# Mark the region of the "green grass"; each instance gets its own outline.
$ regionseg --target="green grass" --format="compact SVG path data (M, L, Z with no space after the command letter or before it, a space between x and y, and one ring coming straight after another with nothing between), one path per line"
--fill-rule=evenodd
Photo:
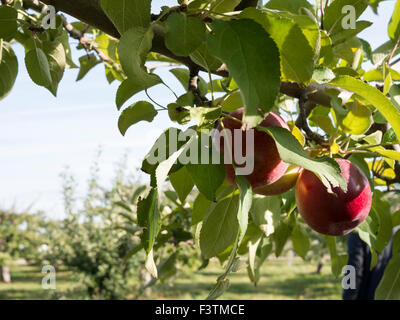
M290 267L285 260L270 260L266 261L262 269L260 280L256 288L249 280L246 270L242 270L229 276L231 285L221 298L229 300L242 299L248 300L257 299L264 299L268 300L279 299L341 299L341 279L336 279L331 273L329 265L324 266L322 273L318 275L314 273L316 266L313 264L306 263L299 259L294 259ZM208 294L218 276L222 273L222 269L217 264L213 264L205 270L182 277L174 280L173 286L159 284L150 298L200 299L204 299Z
M313 274L316 268L314 264L306 263L299 259L294 259L289 267L286 260L272 260L266 261L262 269L260 280L256 288L248 279L246 270L242 270L229 276L231 285L221 298L229 300L242 299L341 299L341 279L336 279L330 274L330 265L325 265L320 275ZM15 265L11 269L13 283L9 284L0 283L0 299L53 299L57 298L68 299L78 299L83 296L83 290L74 279L72 272L62 269L57 271L57 291L43 290L41 286L42 275L39 267ZM217 278L222 272L222 268L214 262L204 270L199 272L187 273L178 277L171 283L159 284L152 288L151 294L141 299L204 299L207 295Z
M49 299L75 299L82 295L82 288L73 280L73 276L71 272L61 268L57 271L56 284L57 290L44 290L42 287L42 280L45 275L41 273L41 267L37 266L19 265L15 265L10 267L12 282L8 284L0 282L0 299L23 299L21 300L30 299L38 300Z

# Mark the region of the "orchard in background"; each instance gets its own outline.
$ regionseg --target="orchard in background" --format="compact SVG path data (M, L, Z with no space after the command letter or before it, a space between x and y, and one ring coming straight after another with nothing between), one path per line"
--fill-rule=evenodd
M304 0L204 0L180 1L173 7L164 6L159 14L151 13L151 0L42 0L2 0L0 8L0 99L4 99L13 87L18 71L18 63L24 63L33 82L55 95L66 68L78 68L71 56L70 39L78 39L82 55L79 59L79 80L98 64L103 64L108 82L120 81L115 106L122 111L117 125L122 135L132 126L142 120L151 123L159 113L166 112L176 125L165 130L143 161L141 170L149 175L149 187L146 194L132 202L118 204L129 211L130 232L141 239L129 256L139 253L146 255L145 267L155 280L158 276L163 247L171 241L168 234L188 242L200 250L203 267L212 258L218 258L225 269L209 295L210 299L219 297L229 286L229 274L245 266L252 282L258 283L260 266L270 254L279 256L290 239L297 254L305 259L311 254L314 238L322 236L310 231L306 221L313 228L328 235L322 237L330 251L333 274L339 276L348 256L335 245L343 239L332 237L353 230L370 246L372 254L371 268L376 264L378 255L391 239L393 227L400 224L400 213L390 200L397 196L400 179L400 90L399 84L400 0L396 3L387 31L390 39L373 51L367 39L358 38L358 34L372 24L358 19L369 6L377 13L380 0L345 0L315 1L316 5ZM231 124L237 121L236 127L244 132L255 129L253 178L234 174L235 163L230 167L224 164L227 152L218 153L224 159L218 163L202 161L201 155L213 153L213 142L210 133L217 128L226 133L223 123ZM400 297L400 236L394 236L393 257L378 290L377 298L393 299ZM149 97L149 101L135 101L135 94L156 86L166 86L172 91L169 105L157 105L157 97ZM186 93L178 97L156 70L166 66L186 89ZM174 189L176 210L166 209L160 201L168 181ZM323 202L336 195L340 219L331 212L321 219ZM25 61L17 61L12 46L16 41L25 47ZM176 235L176 223L189 222L188 230ZM314 194L301 192L310 181L319 190ZM194 187L200 192L191 206L187 198ZM322 224L344 223L343 229L318 227ZM268 117L283 118L274 124L262 125ZM187 152L199 155L198 161L187 162ZM53 16L46 5L54 5L58 14ZM71 23L62 12L79 20ZM198 144L205 137L209 145ZM154 161L154 155L166 155Z

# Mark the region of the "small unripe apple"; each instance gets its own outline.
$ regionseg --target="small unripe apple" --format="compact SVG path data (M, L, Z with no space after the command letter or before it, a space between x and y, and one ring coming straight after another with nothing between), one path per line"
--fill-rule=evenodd
M268 133L260 131L256 129L249 129L254 131L254 150L245 156L254 158L254 168L252 172L245 176L250 183L253 189L258 187L270 185L280 179L286 171L289 165L281 160L274 140ZM225 117L223 121L224 128L230 131L232 136L231 151L232 153L230 157L234 162L236 167L244 167L244 164L238 165L234 159L235 147L235 140L234 129L241 129L242 125L240 122ZM277 126L285 128L289 130L287 123L277 114L273 112L269 112L268 116L261 122L259 126L267 127L272 126ZM236 177L234 168L232 164L225 164L226 176L227 181L236 186L235 177ZM244 108L240 108L230 113L230 116L242 120ZM242 131L240 136L242 140L242 155L246 148L246 131ZM213 141L219 145L219 151L224 152L224 135L219 141ZM221 131L223 128L219 125L217 129Z
M372 198L370 186L368 180L364 174L356 165L345 159L335 159L340 166L341 174L345 179L347 183L347 191L345 192L339 187L332 188L333 193L329 193L327 189L320 180L313 172L306 170L302 171L298 180L297 180L295 192L297 207L301 216L310 227L321 234L336 236L343 235L349 233L364 221L368 215L371 207Z
M275 182L271 184L255 188L253 191L254 193L267 196L278 195L284 193L288 191L294 187L296 183L302 168L294 165L289 165L288 169L280 179Z

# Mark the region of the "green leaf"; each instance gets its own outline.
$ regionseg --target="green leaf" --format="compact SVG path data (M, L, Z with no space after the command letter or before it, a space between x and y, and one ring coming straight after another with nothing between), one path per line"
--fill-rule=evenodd
M253 222L264 232L267 237L274 233L275 229L278 225L281 217L281 202L279 196L268 196L258 197L258 196L253 198L252 207L250 211Z
M382 140L382 131L379 130L363 138L369 145L373 145L380 144Z
M191 177L188 172L186 167L184 167L179 170L169 175L169 178L172 185L174 189L177 193L182 204L184 204L186 198L193 188L194 184Z
M194 108L190 108L190 115L193 120L195 120L196 124L198 128L208 127L212 127L216 120L220 117L221 113L221 107L198 107Z
M400 253L396 253L390 260L384 272L383 277L375 292L375 299L380 300L400 300Z
M227 112L231 112L244 106L243 98L240 92L236 91L228 95L228 96L221 104L219 99L216 100L216 103L220 103L221 106L223 111Z
M211 210L206 217L201 230L200 237L200 246L203 257L207 259L208 258L214 257L221 253L231 245L235 241L238 230L238 224L237 215L239 204L239 196L230 196L230 197L223 199L210 209Z
M378 233L376 238L375 247L378 252L381 253L385 247L389 244L392 236L392 220L390 208L390 204L382 200L381 199L383 195L379 190L375 190L374 193L372 205L372 210L374 210L376 215L379 219L379 224Z
M347 5L352 6L355 10L355 17L357 20L367 7L368 5L368 0L336 0L331 2L331 3L326 9L324 13L324 27L330 34L343 32L345 30L342 26L342 20L346 21L346 17L347 18L349 14L346 10L343 14L342 12L343 8Z
M373 115L373 119L375 123L380 124L386 124L387 122L387 121L383 115L378 111L376 111Z
M394 235L393 237L392 254L395 255L400 253L400 233L399 228Z
M146 270L155 278L159 277L158 276L157 267L154 260L153 251L153 247L147 255L146 254L145 266Z
M188 123L191 119L190 113L187 109L176 103L172 103L167 106L168 110L168 114L171 120L171 121L176 122L180 124L184 124Z
M343 43L349 40L354 37L365 29L371 26L373 22L365 21L357 21L356 24L356 28L354 29L345 29L338 33L336 33L331 37L333 45L334 46L339 45L337 44Z
M122 35L118 47L118 51L122 67L127 76L133 83L142 85L148 88L161 82L160 78L157 75L148 73L144 65L148 54L152 46L152 42L154 34L151 28L135 27L130 29Z
M390 99L396 108L400 110L400 88L396 85L394 83L389 90L389 93Z
M321 48L321 37L322 33L317 22L313 17L309 15L289 15L289 17L295 21L301 29L302 32L308 41L311 48L314 53L314 60L317 65L318 60L319 60Z
M389 37L393 40L397 40L397 39L400 35L400 1L398 0L395 5L391 19L388 26L388 33Z
M193 204L192 216L191 225L195 225L201 222L204 218L206 213L211 205L212 202L206 198L203 194L199 193L195 200Z
M158 193L157 189L152 188L148 195L145 199L140 199L137 206L137 211L138 225L143 228L143 232L141 236L141 241L145 250L149 254L153 247L155 240L160 229L160 214L158 206Z
M361 81L348 76L340 76L329 83L333 85L346 90L356 93L379 110L392 126L395 132L399 137L400 133L400 111L392 104L390 100L377 89Z
M205 41L206 37L206 29L205 25L201 19L194 17L187 17L186 15L178 13L172 13L168 18L166 22L166 27L165 44L170 51L179 56L188 56L192 53Z
M124 110L121 114L118 121L118 126L120 131L123 136L129 127L135 124L140 121L145 121L152 122L154 118L157 114L157 112L152 104L146 101L140 101L133 104Z
M190 54L190 59L197 64L201 66L207 70L210 71L216 70L221 66L222 62L218 59L210 54L207 44L208 43L203 43L203 44Z
M378 256L377 252L375 248L375 239L376 241L374 234L365 227L368 226L368 222L364 221L364 223L357 228L358 233L361 240L365 242L369 247L370 248L371 256L370 271L377 264L378 260Z
M376 214L375 210L371 210L365 221L360 225L356 229L361 240L365 242L369 246L371 254L371 258L370 269L371 270L375 267L378 262L378 254L376 248L376 236L379 230L379 218Z
M191 107L194 105L194 101L195 99L194 94L190 91L186 93L177 98L176 103L177 104L182 107Z
M386 96L388 93L392 84L392 81L391 72L388 72L386 76L384 81L383 94Z
M371 189L373 189L373 181L371 175L371 171L370 171L367 163L364 157L364 155L360 154L353 154L347 159L352 162L360 168L367 178L370 184Z
M92 53L93 54L85 55L79 58L80 66L79 74L78 75L76 81L78 81L84 78L88 72L92 69L97 65L101 63L101 60L97 59L96 55Z
M104 11L116 27L120 34L122 35L131 28L136 27L143 27L145 28L149 26L151 21L151 0L101 0L101 6Z
M63 76L66 65L66 58L64 46L58 40L53 42L45 42L43 45L43 50L46 55L47 59L49 63L50 72L52 80L51 86L48 89L52 92L55 97L57 94L58 85L61 80Z
M198 159L197 163L190 163L186 166L197 188L205 197L211 201L215 200L216 191L222 184L225 178L225 169L221 155L214 148L210 136L200 133L196 138L196 143L198 146ZM213 163L213 153L217 155L219 163ZM203 155L207 157L207 161L202 160Z
M373 122L372 118L372 114L369 108L357 99L355 98L353 102L346 105L349 111L340 122L341 127L344 132L349 133L355 135L360 135L364 133L369 129Z
M170 200L175 204L178 206L181 205L178 202L178 196L176 192L170 190L166 190L164 193L166 197Z
M333 71L336 76L345 75L351 76L357 78L361 77L360 76L355 70L350 67L337 67L336 69L335 67Z
M188 138L187 142L185 143L178 149L174 152L167 158L160 162L155 171L156 185L157 187L161 188L165 180L170 173L170 171L173 167L176 162L183 164L184 160L179 158L182 156L186 156L187 151L192 148L192 145L198 146L192 143L195 141L196 136L191 129L190 131L185 131L184 135ZM179 136L178 140L181 140ZM193 179L194 183L196 181ZM190 171L188 167L189 173Z
M201 193L208 199L212 201L215 199L215 194L217 190L223 182L225 177L225 170L223 164L188 164L187 168L196 186Z
M105 73L106 79L108 82L110 84L116 80L115 75L115 73L114 73L112 68L111 68L106 65L104 65L105 69Z
M391 53L394 48L396 41L392 40L389 40L374 50L372 54L372 61L374 65L381 65L384 61ZM394 53L393 57L400 53L400 48L397 48Z
M130 99L133 96L141 91L150 88L140 83L130 81L132 80L126 79L120 85L117 91L116 97L116 101L117 109L120 110L124 103ZM162 82L160 78L159 82L154 84L155 85Z
M332 122L331 117L330 119L329 115L324 115L314 114L309 117L310 121L315 124L327 133L327 134L332 135L334 134L336 130L333 125Z
M246 232L248 224L248 217L250 209L252 205L252 199L253 197L252 188L249 182L245 177L241 175L237 175L235 179L240 193L239 206L237 214L237 218L239 223L239 237L238 244L241 243Z
M398 139L397 136L394 131L393 128L388 128L390 129L386 131L383 137L382 143L394 143L392 144L398 143Z
M279 48L282 66L282 72L286 78L299 82L306 82L310 80L313 74L314 62L314 53L307 39L300 28L293 19L286 16L270 12L263 12L253 8L248 8L239 16L243 18L251 18L262 26L269 34Z
M339 277L341 274L343 267L347 264L348 260L348 255L346 254L339 254L337 253L336 242L336 238L331 236L324 236L331 256L331 267L332 273L335 277Z
M312 5L306 0L295 0L297 1L289 0L270 0L265 6L266 8L271 9L283 11L288 11L295 14L301 14L301 8L305 8L311 11L315 11Z
M136 235L138 232L144 230L141 228L133 225L127 224L124 226L116 226L115 229L122 230L123 230L128 233L132 235Z
M248 243L249 251L248 249L249 254L248 252L249 267L252 275L256 275L256 270L255 266L256 256L257 249L259 245L262 238L260 237L255 239L250 239L250 241ZM258 281L254 281L252 282L256 282Z
M177 271L177 258L178 252L175 252L167 258L162 261L157 267L158 271L158 278L160 281L164 281L174 275Z
M251 271L251 272L248 272L250 280L255 284L253 285L257 285L258 282L260 277L260 270L263 264L263 263L271 253L273 248L273 244L269 241L264 245L260 244L258 249L259 253L256 259L255 271L252 271L250 269L248 266L248 271Z
M312 78L318 83L321 84L326 83L334 79L335 78L335 74L331 69L324 66L319 66L314 70Z
M375 14L378 14L378 11L379 3L383 1L387 1L385 0L369 0L369 4Z
M143 248L143 245L141 243L136 245L131 249L130 249L124 258L123 262L126 263L127 263L128 260L137 253Z
M127 211L132 212L132 210L129 204L123 201L117 201L112 203L114 204L112 205L115 205L121 208L122 208Z
M214 12L220 13L233 12L236 7L240 4L241 0L222 0L218 2L218 3L213 9Z
M323 30L321 30L320 33L321 37L320 42L321 47L320 50L320 61L324 63L323 64L327 66L332 67L336 66L336 63L334 59L334 54L332 45L332 41L328 34Z
M281 220L274 232L273 237L275 244L275 252L276 258L280 256L284 248L284 247L292 232L292 227L287 218Z
M385 79L384 74L382 68L377 68L379 69L373 69L363 74L363 79L366 81L370 81L368 82L375 81L382 82L390 75L391 78L395 80L400 80L399 73L395 70L391 68L387 70L389 70L389 73L388 71Z
M156 169L161 162L165 160L165 158L171 156L174 152L182 147L186 142L178 139L179 135L182 134L182 130L175 128L168 128L161 134L143 160L141 170L144 172L154 176ZM183 166L180 164L175 164L171 170L171 172L174 172Z
M282 212L284 212L288 214L291 214L296 207L297 206L295 196L295 188L292 188L292 189L286 192L279 196L282 198Z
M244 121L250 129L262 121L263 117L257 109L260 108L267 112L271 110L278 95L280 86L280 68L279 51L275 44L268 34L260 25L253 21L248 19L240 19L242 20L228 21L217 20L212 25L213 31L208 40L208 44L210 52L226 64L231 74L240 88L245 102ZM230 51L225 49L230 47ZM268 90L264 90L267 86Z
M18 13L15 9L9 6L2 5L1 7L0 5L0 38L1 38L5 41L10 41L13 37L16 34L18 25L17 22Z
M392 214L392 223L393 227L395 227L399 225L400 225L400 210L398 210Z
M214 288L213 289L207 297L206 300L215 300L219 297L229 288L230 284L230 283L229 279L223 279L222 281L218 281Z
M310 240L308 235L306 231L302 225L298 223L297 223L293 229L292 234L291 233L292 239L293 247L297 254L304 259L305 259L308 251L310 247Z
M51 76L49 63L43 50L39 48L36 48L26 53L25 58L25 62L28 73L33 82L40 86L48 88L52 85L52 78Z
M310 158L306 153L296 138L286 129L279 127L257 127L257 130L263 131L269 133L274 138L281 158L284 162L296 165L313 172L319 177L330 193L333 187L338 187L338 186L344 190L347 190L346 182L344 178L340 173L340 168L336 161L330 158L325 157L323 158Z
M146 184L138 187L137 186L136 190L135 190L130 198L130 203L132 204L136 204L136 201L140 194L142 194L147 188Z
M0 52L2 52L0 59L0 100L6 97L12 89L14 85L18 72L18 61L16 56L11 46L4 44L0 38Z
M99 50L106 56L111 59L116 61L118 60L117 51L117 47L118 43L117 40L107 35L107 34L102 33L96 37L95 40Z
M373 148L373 152L374 151L382 155L387 158L395 160L400 161L400 152L395 151L393 150L389 150L377 148Z
M178 80L184 88L186 91L188 86L190 77L188 69L180 68L174 68L176 69L171 69L169 70ZM208 91L208 86L204 79L201 77L199 77L199 88L202 95L206 95Z
M57 42L57 40L61 42L63 46L65 51L66 61L66 68L73 69L78 68L78 67L74 62L72 59L71 48L69 42L69 36L67 31L65 30L64 29L62 33L56 40Z

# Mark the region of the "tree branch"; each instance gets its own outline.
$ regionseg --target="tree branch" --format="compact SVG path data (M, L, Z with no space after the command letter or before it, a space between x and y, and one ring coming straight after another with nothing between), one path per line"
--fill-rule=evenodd
M74 17L85 23L97 28L115 38L120 38L120 34L100 7L100 1L96 0L44 0L40 1L36 0L24 0L24 4L31 9L36 4L44 3L48 5L53 5L57 11L61 11ZM315 84L311 84L307 87L303 87L297 83L291 82L282 82L280 90L282 93L295 98L300 98L303 94L307 94L308 100L320 105L330 107L330 97L324 90L330 86ZM158 24L153 25L154 36L151 51L158 53L173 59L185 65L190 69L197 68L201 71L207 71L193 62L189 57L181 57L177 56L167 49L164 42L165 32L164 28ZM253 0L243 0L235 10L257 5L257 1ZM211 71L213 74L225 77L229 76L229 72L224 64L220 69Z
M45 6L41 1L37 0L24 0L23 3L24 8L28 9L32 9L36 11L41 12L42 10Z
M99 29L113 37L118 38L121 36L111 21L106 15L103 11L100 5L100 1L96 0L42 0L43 3L54 6L57 11L61 11L74 17L85 23L86 23Z
M245 9L249 7L256 7L258 2L258 0L242 0L239 5L235 7L234 11L240 11Z
M195 105L198 106L202 106L209 102L207 98L203 97L200 91L198 86L199 78L198 73L199 75L199 68L191 68L189 69L190 73L189 82L188 86L188 90L193 93L195 101Z
M114 61L105 55L98 47L94 42L93 44L93 40L85 36L85 32L88 30L85 30L82 32L73 27L67 20L65 16L61 14L60 16L62 20L63 24L63 26L67 31L72 38L79 40L80 44L84 47L87 52L94 50L103 63L107 63L113 67L114 69L119 70L120 66ZM87 24L86 29L90 26L88 25Z
M300 128L305 132L306 136L307 139L315 142L320 145L325 147L329 146L329 142L324 139L323 137L316 133L311 130L308 125L307 118L312 110L316 105L315 103L308 101L308 97L305 94L299 97L299 116L297 120L296 121L296 126Z

